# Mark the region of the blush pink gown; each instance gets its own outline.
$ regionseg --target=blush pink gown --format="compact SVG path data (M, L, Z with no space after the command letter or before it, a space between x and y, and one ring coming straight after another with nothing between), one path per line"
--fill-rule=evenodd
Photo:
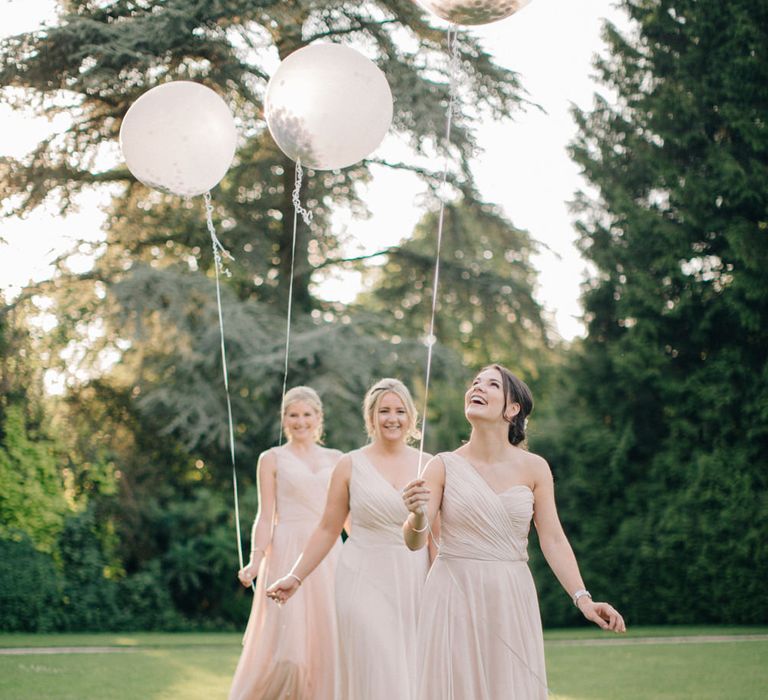
M445 487L442 501L440 550L427 579L419 625L419 685L417 699L423 700L547 700L547 689L542 631L536 590L527 562L527 539L533 511L534 495L528 486L516 486L497 494L467 460L454 453L441 453L445 469Z
M325 504L326 492L332 469L340 454L328 452L327 462L309 466L284 447L272 449L277 461L276 478L276 512L272 540L260 567L250 616L243 640L243 648L229 694L229 700L332 700L334 694L336 651L336 623L334 611L334 573L341 547L340 540L287 604L280 606L265 596L265 587L291 569L319 520Z
M412 553L402 542L402 525L408 514L400 493L379 472L361 449L349 453L352 464L350 486L351 536L343 546L336 577L336 605L339 635L339 649L336 700L414 700L416 685L416 642L418 613L430 559L426 548Z

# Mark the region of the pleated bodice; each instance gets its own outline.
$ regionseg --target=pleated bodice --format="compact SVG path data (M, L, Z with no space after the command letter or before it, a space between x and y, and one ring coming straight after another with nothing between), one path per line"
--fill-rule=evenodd
M350 480L350 506L353 540L357 545L365 546L390 545L403 547L402 525L408 514L408 510L404 504L401 493L386 480L361 449L349 453L352 463L352 476Z
M441 453L440 456L445 466L445 486L442 503L440 557L477 559L481 560L528 561L527 546L534 501L533 493L527 485L517 485L497 494L471 464L463 457L455 453Z
M276 481L276 525L305 522L313 527L317 524L323 511L327 487L332 470L338 457L338 453L333 453L320 462L311 466L295 455L285 447L273 450L277 460Z

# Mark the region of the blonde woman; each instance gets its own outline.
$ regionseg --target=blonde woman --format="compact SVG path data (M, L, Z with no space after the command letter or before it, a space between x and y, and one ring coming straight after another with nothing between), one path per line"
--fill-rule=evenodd
M347 517L351 516L351 536L343 546L336 576L336 607L339 635L339 644L336 700L409 700L414 697L416 677L415 635L422 590L429 564L427 551L412 552L402 545L401 525L408 512L401 498L402 488L419 472L419 452L406 443L416 435L417 416L411 395L401 381L387 378L379 381L366 392L363 409L370 444L344 455L333 471L323 518L290 572L268 589L268 595L282 604L301 589L302 583L318 566L337 540Z
M237 574L243 586L250 586L255 578L257 585L250 617L243 641L243 649L235 674L229 696L230 700L332 700L334 692L336 622L334 614L334 571L340 549L340 539L329 543L328 555L311 580L300 592L291 608L281 608L270 603L265 596L266 582L287 569L295 560L320 517L332 469L341 456L341 451L324 448L319 444L323 431L323 410L319 395L310 387L298 386L286 392L282 408L282 426L287 440L284 445L264 452L258 462L259 511L253 527L249 562Z

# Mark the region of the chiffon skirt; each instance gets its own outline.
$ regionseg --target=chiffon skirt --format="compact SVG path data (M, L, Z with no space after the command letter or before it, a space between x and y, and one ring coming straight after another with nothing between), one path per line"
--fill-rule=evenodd
M336 700L413 700L416 681L416 628L419 608L428 566L427 550L412 552L401 543L389 545L358 545L351 539L345 543L337 569L336 588L336 606L338 623L339 645Z
M542 631L537 596L530 570L524 561L480 560L439 556L434 564L426 581L418 635L419 676L417 699L422 700L547 700L547 689Z
M272 544L261 565L250 617L243 640L243 649L235 674L229 696L229 700L332 700L334 693L334 679L336 640L336 625L333 599L334 573L340 549L340 541L288 602L281 607L265 596L265 588L291 570L316 523L288 522L276 524Z

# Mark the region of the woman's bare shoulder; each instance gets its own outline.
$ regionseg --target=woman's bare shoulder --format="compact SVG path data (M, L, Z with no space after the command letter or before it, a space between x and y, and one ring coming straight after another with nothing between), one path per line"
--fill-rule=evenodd
M345 453L341 450L334 448L330 448L322 446L320 448L322 451L323 455L333 460L337 461L344 456Z
M537 454L527 451L523 453L523 463L526 469L530 471L536 482L543 480L551 480L552 476L551 469L546 459Z
M430 453L425 451L421 451L418 447L416 447L409 445L407 448L410 455L418 456L420 453L425 460L430 460L434 456Z
M334 477L348 477L351 472L352 462L351 456L347 453L343 453L339 452L339 458L336 462L333 471Z
M273 473L275 472L277 465L277 448L272 447L261 453L258 459L257 469L261 472L267 471Z

